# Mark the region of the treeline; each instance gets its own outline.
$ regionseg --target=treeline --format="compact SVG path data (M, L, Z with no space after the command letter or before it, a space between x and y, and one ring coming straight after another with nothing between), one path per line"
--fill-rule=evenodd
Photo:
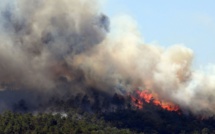
M77 95L75 99L71 99L67 101L60 101L54 100L52 107L56 109L57 108L63 111L67 111L68 108L81 109L86 112L92 112L97 116L104 119L105 122L109 122L111 125L116 127L120 129L128 129L134 132L141 133L149 134L153 133L168 134L198 134L215 134L215 117L205 118L203 120L201 116L197 117L188 111L185 115L182 111L173 112L165 110L158 106L155 106L152 102L148 103L143 103L143 109L139 109L135 107L129 96L127 98L116 94L110 99L100 99L100 95L96 95L94 103L91 103L87 95L83 96L78 96Z
M127 129L119 129L109 124L111 123L107 123L103 120L98 118L94 115L85 113L81 114L77 113L78 112L71 111L67 114L63 113L63 114L58 113L56 114L50 113L36 114L34 115L30 113L23 114L10 112L9 111L0 115L0 134L132 134L135 132L132 132Z
M153 105L153 103L143 103L143 109L139 109L134 106L129 95L127 98L116 94L111 98L106 98L101 95L95 93L93 95L93 99L86 95L79 95L70 98L66 100L62 100L55 98L51 99L50 104L41 106L46 108L42 109L40 114L31 114L26 109L28 109L26 101L22 100L17 103L15 108L13 112L6 112L0 115L0 134L11 134L15 133L20 134L26 133L33 134L48 134L46 133L55 134L124 134L133 134L137 133L152 134L215 134L215 117L204 119L195 116L190 113L184 114L182 111L172 112L165 110L160 107ZM64 111L64 113L53 114L53 111ZM51 113L47 113L44 111L52 111Z
M102 113L103 114L84 112L85 111L71 109L68 113L34 113L36 114L28 113L18 113L7 111L0 115L0 134L136 134L199 134L215 134L215 122L213 118L202 120L190 115L179 115L178 113L166 111L161 109L157 111L150 110L151 109L139 110L130 109L122 110L118 110L114 112Z
M127 128L133 131L138 132L144 132L144 134L215 134L215 118L211 117L206 119L202 119L195 116L191 114L187 114L187 115L180 113L167 111L163 109L160 109L152 105L146 106L145 109L139 110L130 109L124 110L119 110L114 112L106 113L103 114L105 121L113 123L112 124L112 125L117 127L118 128Z

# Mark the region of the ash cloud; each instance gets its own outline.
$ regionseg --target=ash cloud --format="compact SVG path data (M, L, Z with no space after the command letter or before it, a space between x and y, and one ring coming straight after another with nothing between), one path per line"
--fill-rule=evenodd
M80 1L72 0L56 1L50 0L46 1L40 0L19 0L15 2L12 2L1 10L1 29L0 40L1 40L0 47L0 82L2 95L7 90L11 90L11 94L17 94L14 92L20 92L20 94L27 92L30 96L34 96L34 94L48 94L43 96L48 96L51 94L64 94L67 90L71 90L72 93L81 90L86 90L87 84L85 84L84 75L81 70L68 64L73 61L73 57L80 54L88 51L103 40L109 29L109 22L108 17L101 13L100 13L97 1ZM16 100L16 96L7 95L8 97L1 101L10 102L6 99ZM39 93L34 93L36 91Z
M54 0L18 0L9 6L5 6L2 10L0 40L0 85L1 105L2 109L10 109L14 102L23 99L30 100L28 104L21 101L22 107L26 110L26 105L30 105L35 106L47 102L53 95L63 99L65 99L67 95L81 93L89 94L95 90L107 96L116 93L123 95L131 93L137 88L150 90L159 99L172 102L180 106L182 109L190 111L196 114L214 115L215 111L215 93L214 74L213 68L208 74L200 70L196 70L192 68L193 54L192 50L182 45L175 45L169 48L163 48L157 45L149 44L145 44L142 39L134 20L127 16L122 16L112 19L110 24L109 19L106 15L102 14L99 8L99 1L95 0L90 1L84 0L64 0L60 1ZM40 95L42 98L37 99Z

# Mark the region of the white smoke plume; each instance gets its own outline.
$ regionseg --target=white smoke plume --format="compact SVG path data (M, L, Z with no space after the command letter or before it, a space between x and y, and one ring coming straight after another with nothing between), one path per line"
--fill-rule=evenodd
M118 93L124 95L134 91L137 88L147 89L157 94L159 99L172 102L183 108L196 114L215 115L215 86L214 82L215 78L215 72L213 68L207 73L192 68L193 54L192 50L182 45L174 45L169 48L163 48L157 45L149 44L145 44L134 21L129 16L121 16L111 20L110 32L108 18L102 14L99 8L99 1L95 0L87 1L89 0L45 0L18 0L13 5L5 7L2 11L2 16L0 40L0 80L1 90L0 94L6 94L11 97L17 98L17 96L7 94L17 94L21 96L26 96L21 93L25 91L28 95L38 92L47 97L50 94L59 94L63 95L69 93L83 92L88 93L93 88L108 94ZM0 106L5 107L7 101L1 97L2 103Z

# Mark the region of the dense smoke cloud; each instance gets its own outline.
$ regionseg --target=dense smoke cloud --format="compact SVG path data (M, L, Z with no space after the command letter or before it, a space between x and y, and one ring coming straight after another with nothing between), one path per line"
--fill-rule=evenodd
M69 65L73 60L74 56L88 51L103 40L109 28L109 21L107 17L99 12L99 9L97 1L80 1L72 0L57 1L50 0L46 1L40 0L20 0L6 6L2 10L1 22L0 49L0 77L2 94L7 90L11 90L11 92L6 99L2 100L2 103L12 100L16 101L20 95L10 95L15 94L15 90L19 90L21 95L23 91L26 92L33 97L36 90L40 94L45 94L44 96L48 98L49 94L57 94L55 93L65 94L64 90L73 90L70 92L75 92L78 90L86 90L87 83L85 85L84 74L77 68Z
M150 90L159 99L175 103L185 110L191 111L197 114L213 115L215 112L215 95L214 91L215 87L214 81L215 77L214 73L207 74L202 71L192 69L193 54L192 50L182 45L176 45L165 49L156 45L149 44L145 44L134 21L129 16L121 16L111 20L112 24L109 27L109 21L108 17L101 13L99 7L99 2L95 0L64 0L60 1L54 0L18 0L12 5L4 7L2 11L1 21L0 48L0 79L1 91L0 95L8 97L1 97L1 108L8 108L13 102L22 98L28 100L33 104L37 104L38 99L36 95L42 96L41 102L53 95L65 97L66 94L74 94L80 92L89 93L93 89L106 94L112 95L115 93L126 95L132 92L137 88Z

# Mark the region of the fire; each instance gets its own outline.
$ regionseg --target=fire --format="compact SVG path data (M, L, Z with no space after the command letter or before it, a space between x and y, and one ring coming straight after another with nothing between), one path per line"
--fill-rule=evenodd
M155 97L156 95L151 93L147 90L139 91L141 90L136 90L136 93L137 97L131 96L132 101L134 105L135 106L140 109L144 108L143 107L144 102L147 103L153 103L153 104L162 108L169 111L177 111L175 112L179 111L179 107L170 102L166 102L158 99Z
M143 101L139 100L132 96L131 95L132 102L135 102L133 103L138 109L142 109L143 107Z

